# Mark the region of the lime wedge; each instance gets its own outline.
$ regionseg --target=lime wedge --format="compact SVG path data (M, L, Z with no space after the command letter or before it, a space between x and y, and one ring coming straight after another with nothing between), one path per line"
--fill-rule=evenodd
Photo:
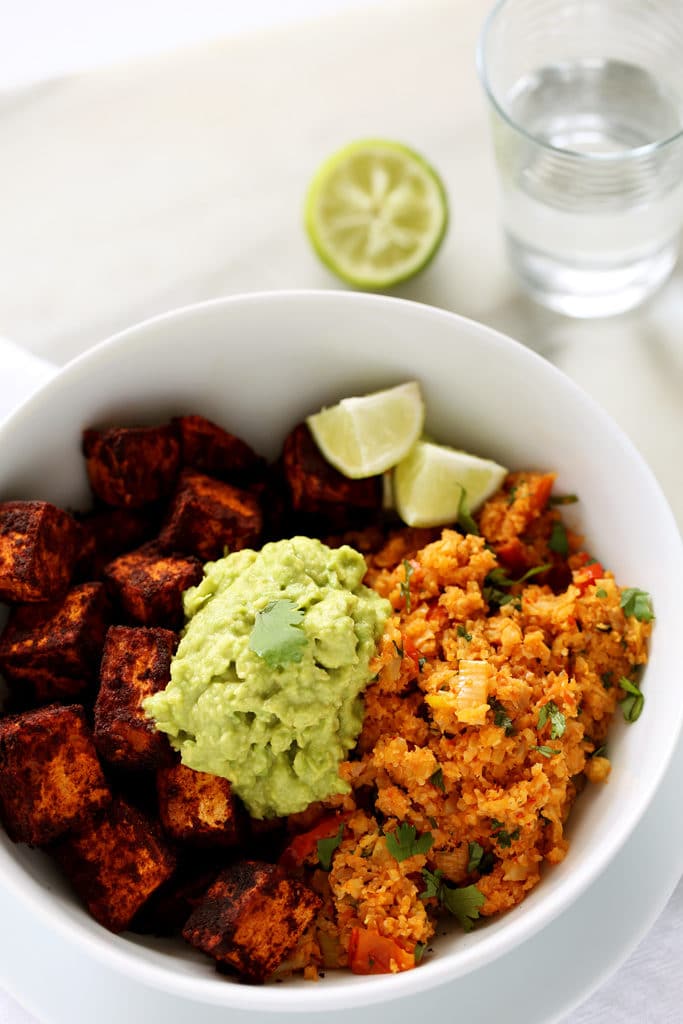
M346 398L337 404L307 418L307 424L321 452L332 465L347 477L358 479L383 473L405 457L421 434L425 412L419 384L414 381L360 397Z
M407 525L414 527L431 527L456 523L464 490L470 511L476 511L501 485L508 471L496 463L450 447L420 440L396 467L394 473L394 495L396 510Z
M448 211L445 189L436 171L418 154L400 143L383 140L362 140L350 144L334 154L320 167L310 186L305 206L305 224L312 243L323 262L342 279L357 287L367 289L386 288L412 276L425 267L437 251L446 230Z

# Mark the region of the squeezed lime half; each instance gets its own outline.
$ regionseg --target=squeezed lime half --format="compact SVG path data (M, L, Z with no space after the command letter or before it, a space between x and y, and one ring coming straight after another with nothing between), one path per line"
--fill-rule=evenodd
M338 276L356 287L370 290L390 287L415 275L429 263L439 248L448 224L448 204L444 185L434 168L419 154L401 143L379 139L355 141L335 153L324 162L313 178L306 198L305 223L309 237L320 258Z

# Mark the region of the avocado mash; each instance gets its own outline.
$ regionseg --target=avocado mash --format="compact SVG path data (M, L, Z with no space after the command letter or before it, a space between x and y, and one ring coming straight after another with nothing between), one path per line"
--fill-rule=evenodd
M338 775L339 763L354 744L362 724L363 707L360 695L371 676L369 666L391 605L361 583L366 570L363 556L347 545L333 550L315 539L297 537L265 545L261 551L241 550L205 566L204 580L184 595L186 626L171 667L171 679L165 690L145 699L145 710L191 768L227 778L254 818L279 816L301 811L313 801L350 790Z

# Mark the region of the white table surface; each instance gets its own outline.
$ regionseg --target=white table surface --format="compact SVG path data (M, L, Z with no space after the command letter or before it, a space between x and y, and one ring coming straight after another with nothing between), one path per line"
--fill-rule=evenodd
M683 526L683 274L680 269L660 293L638 312L607 321L573 322L540 310L519 294L506 267L496 213L496 189L484 104L473 66L474 45L489 0L287 0L250 0L124 0L114 5L98 0L23 0L4 13L0 44L0 332L41 358L61 364L121 327L175 306L223 294L270 288L339 286L316 260L301 229L301 199L316 164L339 144L368 134L402 139L424 152L444 176L451 202L452 228L436 261L423 276L397 290L399 294L458 311L514 335L561 367L608 409L648 459ZM683 890L682 886L639 949L565 1024L673 1024L683 1019ZM0 342L0 406L20 397L21 381L12 375L13 349ZM10 996L0 992L0 1024L32 1024L33 1020ZM33 380L42 377L41 363L33 363Z

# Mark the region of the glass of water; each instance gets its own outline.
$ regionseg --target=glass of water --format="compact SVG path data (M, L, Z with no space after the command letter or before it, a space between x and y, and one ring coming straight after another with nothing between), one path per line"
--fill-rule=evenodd
M478 55L480 74L492 108L494 148L502 187L502 213L511 265L526 290L540 303L573 317L607 316L636 306L666 280L676 262L683 215L683 0L500 0L483 29Z

